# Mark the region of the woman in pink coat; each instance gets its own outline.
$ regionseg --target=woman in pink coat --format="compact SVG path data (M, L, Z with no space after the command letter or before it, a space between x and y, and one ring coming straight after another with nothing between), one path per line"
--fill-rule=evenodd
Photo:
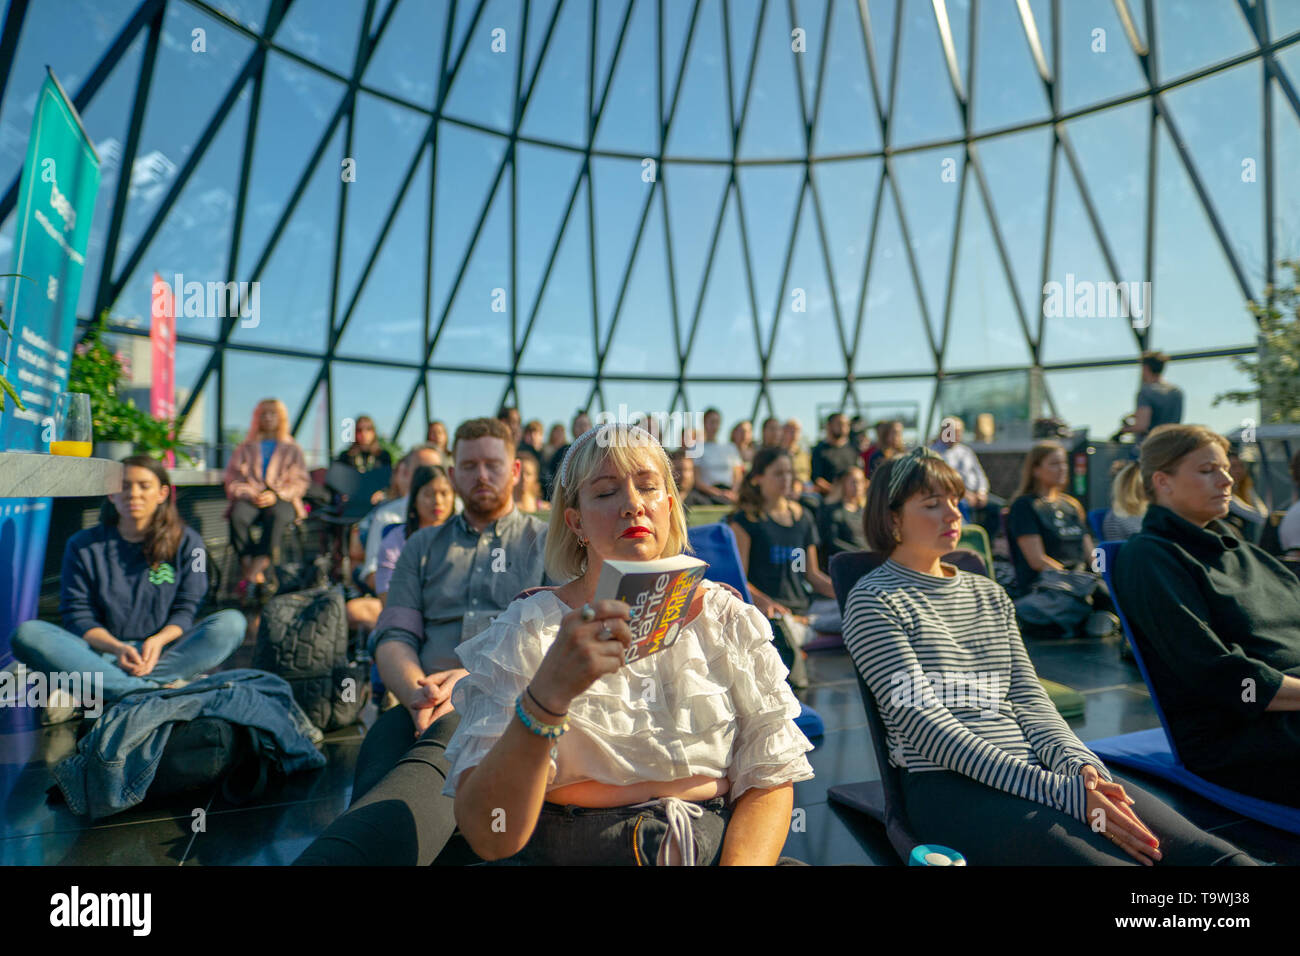
M267 597L274 593L277 584L267 581L267 570L279 560L281 542L284 532L294 520L306 515L301 499L311 483L302 450L290 435L287 409L279 399L264 399L255 407L248 437L236 447L226 468L224 480L227 498L232 502L228 511L232 543L240 558L242 579L238 587L239 593L245 596L250 584L257 586ZM261 540L254 545L250 532L254 523L262 526Z

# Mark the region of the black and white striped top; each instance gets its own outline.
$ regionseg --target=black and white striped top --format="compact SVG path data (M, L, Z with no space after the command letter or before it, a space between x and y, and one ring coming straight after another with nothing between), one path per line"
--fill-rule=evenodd
M921 573L889 560L856 584L846 602L843 630L846 647L874 695L886 728L891 765L913 772L947 770L966 775L990 787L1052 807L1086 822L1086 794L1080 769L1090 763L1109 781L1105 765L1070 730L1039 683L1017 628L1013 604L1003 588L990 579L944 566L945 578Z

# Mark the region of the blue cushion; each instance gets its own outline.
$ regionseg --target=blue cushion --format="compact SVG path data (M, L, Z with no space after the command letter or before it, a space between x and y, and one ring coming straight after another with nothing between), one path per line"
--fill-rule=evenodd
M797 727L810 739L824 735L824 721L816 711L805 704L801 704L801 713L794 721Z
M695 556L709 564L705 576L708 580L729 584L740 592L747 603L753 604L747 585L734 534L727 523L715 523L689 528L688 533L690 544Z

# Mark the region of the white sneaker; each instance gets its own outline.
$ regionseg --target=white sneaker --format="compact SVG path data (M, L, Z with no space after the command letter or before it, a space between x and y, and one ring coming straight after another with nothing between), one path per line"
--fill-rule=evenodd
M61 688L56 688L50 695L45 706L40 713L39 722L42 727L66 722L77 717L82 708L81 703L71 694Z

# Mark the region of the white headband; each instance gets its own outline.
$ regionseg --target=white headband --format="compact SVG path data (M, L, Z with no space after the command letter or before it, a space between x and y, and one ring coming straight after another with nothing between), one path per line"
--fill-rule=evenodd
M577 449L588 440L603 430L623 429L630 436L644 436L645 440L636 443L658 446L662 453L662 447L657 439L648 431L640 426L631 424L610 422L595 426L576 439L569 447L562 461L557 481L561 490L566 487L570 463Z

